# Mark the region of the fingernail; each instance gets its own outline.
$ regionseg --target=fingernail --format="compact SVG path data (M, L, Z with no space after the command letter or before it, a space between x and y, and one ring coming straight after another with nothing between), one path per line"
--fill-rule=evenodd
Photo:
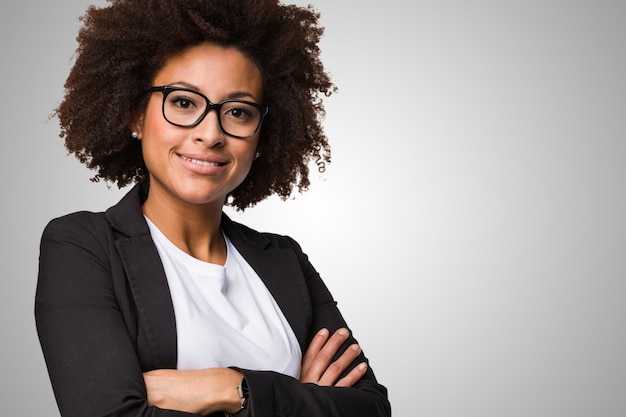
M318 336L324 336L328 335L328 330L326 328L322 328L322 329L318 331Z
M337 330L337 333L343 336L348 336L349 334L348 330L345 328L341 328Z
M367 368L367 364L366 363L362 363L358 365L358 369L361 370L365 370Z
M358 352L359 350L360 352L360 346L358 344L354 344L350 346L350 349Z

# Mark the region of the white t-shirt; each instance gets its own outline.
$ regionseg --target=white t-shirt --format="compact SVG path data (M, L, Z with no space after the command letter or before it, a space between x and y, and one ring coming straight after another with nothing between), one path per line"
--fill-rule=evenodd
M177 368L183 370L235 366L243 369L258 370L269 370L299 378L302 353L294 333L279 307L262 280L239 253L226 236L227 250L227 259L224 266L209 263L196 259L175 246L150 220L146 218L165 270L173 302L177 329Z

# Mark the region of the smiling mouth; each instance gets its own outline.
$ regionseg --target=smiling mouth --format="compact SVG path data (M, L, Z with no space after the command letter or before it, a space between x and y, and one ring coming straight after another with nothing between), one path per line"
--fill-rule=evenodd
M193 163L197 165L206 167L213 166L221 166L226 164L224 163L214 162L208 161L204 161L196 159L189 158L182 155L178 155L184 160Z

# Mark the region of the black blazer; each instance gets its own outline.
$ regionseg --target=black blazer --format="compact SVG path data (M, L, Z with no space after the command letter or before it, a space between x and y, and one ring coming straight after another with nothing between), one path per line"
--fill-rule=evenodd
M141 210L142 194L140 187L136 185L120 202L103 213L78 212L51 221L44 231L41 242L39 272L35 302L35 314L37 330L58 406L63 417L109 416L190 416L190 414L147 406L143 372L156 369L176 368L177 348L174 312L165 273ZM324 326L332 331L346 324L327 288L297 243L289 237L257 232L233 221L223 214L222 226L225 233L267 286L289 322L304 353L313 335ZM249 386L249 415L255 417L285 416L346 417L385 417L391 415L386 388L378 383L370 367L362 379L352 388L324 387L301 383L292 377L269 371L242 370ZM342 349L357 341L351 336ZM367 360L362 354L354 364Z

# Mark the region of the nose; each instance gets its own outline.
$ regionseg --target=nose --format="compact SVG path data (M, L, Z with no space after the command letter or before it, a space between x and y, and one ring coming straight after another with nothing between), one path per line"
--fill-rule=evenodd
M210 110L199 124L194 127L193 130L194 140L203 144L208 147L223 146L225 139L225 135L220 126L218 118L217 110Z

